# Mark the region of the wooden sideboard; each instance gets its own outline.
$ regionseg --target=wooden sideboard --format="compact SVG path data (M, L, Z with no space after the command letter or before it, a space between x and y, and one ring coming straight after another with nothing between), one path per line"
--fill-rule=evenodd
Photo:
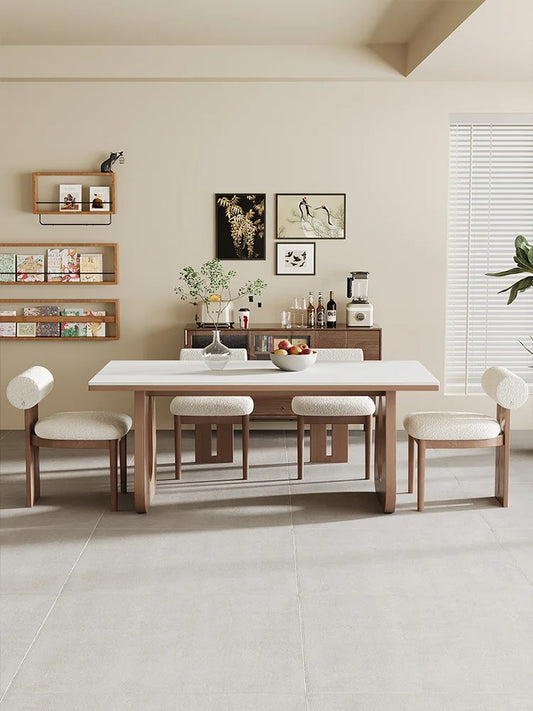
M380 360L382 356L382 327L359 328L342 326L332 329L293 328L285 329L275 324L259 324L248 329L232 328L221 329L221 340L229 348L247 348L249 360L269 359L269 353L276 348L278 342L283 339L298 343L305 340L311 348L362 348L365 360ZM287 398L267 397L256 400L252 418L288 418L293 417L290 405L292 396L288 394ZM184 347L189 348L204 348L212 341L212 331L208 328L199 328L195 325L187 325L184 331Z

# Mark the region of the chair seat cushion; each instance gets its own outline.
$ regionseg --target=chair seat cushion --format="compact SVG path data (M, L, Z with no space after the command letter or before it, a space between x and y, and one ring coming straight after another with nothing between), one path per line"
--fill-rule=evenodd
M102 411L76 411L74 412L62 412L40 418L35 425L35 434L44 439L69 440L118 440L128 433L132 426L132 419L128 414Z
M494 438L500 435L501 428L497 420L487 415L467 412L414 412L405 417L403 425L408 434L417 439L428 440L465 440L488 439Z
M252 398L247 396L177 396L172 401L170 405L170 410L173 415L188 416L215 417L226 416L243 416L248 415L253 411L254 405Z
M297 396L292 399L292 410L296 415L307 416L330 416L334 417L343 416L365 416L372 415L375 411L375 403L370 397L364 396Z

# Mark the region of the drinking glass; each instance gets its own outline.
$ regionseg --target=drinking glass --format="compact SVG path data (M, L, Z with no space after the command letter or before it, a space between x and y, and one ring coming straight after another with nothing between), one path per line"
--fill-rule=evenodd
M285 310L281 312L281 326L284 328L290 328L291 326L291 311L289 310Z
M292 322L293 328L305 328L307 325L307 302L305 297L300 298L296 296L293 300L293 304L291 310Z

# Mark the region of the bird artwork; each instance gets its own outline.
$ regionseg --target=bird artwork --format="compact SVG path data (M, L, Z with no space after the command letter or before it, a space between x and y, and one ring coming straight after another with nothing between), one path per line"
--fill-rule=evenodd
M321 194L308 194L304 195L298 194L277 194L277 239L302 239L345 239L345 208L346 196L342 194L325 193Z

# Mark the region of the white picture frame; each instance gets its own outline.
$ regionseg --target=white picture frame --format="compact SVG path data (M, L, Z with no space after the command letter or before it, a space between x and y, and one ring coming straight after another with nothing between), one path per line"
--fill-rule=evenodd
M82 184L60 184L59 189L59 211L69 213L82 211Z
M93 212L108 212L111 210L110 195L110 186L91 186L89 189L89 211Z

